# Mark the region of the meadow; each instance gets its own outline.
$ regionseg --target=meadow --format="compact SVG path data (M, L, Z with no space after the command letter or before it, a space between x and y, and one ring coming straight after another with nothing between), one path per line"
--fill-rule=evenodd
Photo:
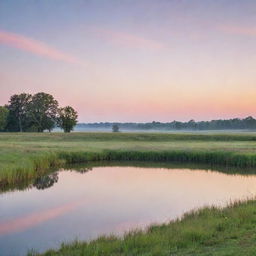
M215 134L181 133L177 134L159 133L75 133L68 134L60 133L0 133L0 183L2 191L5 186L13 186L17 187L24 182L28 184L30 180L45 173L50 172L52 168L64 167L73 164L100 165L99 161L109 162L116 161L120 164L129 165L129 162L147 166L181 163L188 166L195 164L205 164L215 169L230 170L239 169L239 173L253 173L256 166L256 137L255 133L223 134ZM124 237L104 236L89 242L76 241L70 244L63 244L59 250L50 250L41 255L47 256L62 255L141 255L145 256L162 255L255 255L256 251L255 243L256 203L255 199L244 202L234 203L222 210L214 207L200 209L186 214L181 218L166 224L152 226L145 230L137 230L127 233ZM40 255L35 252L30 252L29 255Z
M224 167L239 167L243 168L256 167L256 136L254 133L224 134L214 134L182 133L175 134L167 133L73 133L69 134L59 133L0 133L0 186L15 184L27 180L46 172L51 168L63 166L67 164L86 163L93 161L142 161L165 162L198 163L213 165L220 165Z

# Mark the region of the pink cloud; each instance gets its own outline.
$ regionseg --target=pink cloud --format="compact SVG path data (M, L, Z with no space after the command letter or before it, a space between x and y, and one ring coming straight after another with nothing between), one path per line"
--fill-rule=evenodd
M223 26L219 27L219 31L220 30L227 33L231 34L240 35L252 36L256 36L256 27L249 27L235 26L225 25L227 26Z
M52 47L51 47L44 43L24 36L0 30L0 44L2 44L16 48L29 52L30 52L36 55L45 57L50 59L67 62L70 63L80 63L80 61L76 58L75 57L68 54L62 52Z
M111 43L124 47L132 48L149 49L153 50L157 49L161 49L165 47L163 44L157 41L153 40L146 39L142 37L135 35L127 33L114 31L105 29L95 28L91 28L90 30L95 33L95 35L101 38L101 39L109 41Z
M5 222L0 222L0 235L2 235L14 232L25 230L34 226L36 226L44 222L58 217L64 214L73 210L81 204L82 202L78 201L70 203L57 207L45 210L46 211L37 212L24 216Z

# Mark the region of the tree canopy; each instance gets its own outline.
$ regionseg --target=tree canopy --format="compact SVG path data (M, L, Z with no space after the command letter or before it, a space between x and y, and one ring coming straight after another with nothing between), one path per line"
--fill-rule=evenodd
M17 94L11 96L9 102L5 107L1 107L0 112L0 130L14 132L32 131L37 132L42 132L46 130L51 131L55 127L59 125L60 128L64 129L65 132L72 130L77 121L77 113L72 107L68 106L63 108L59 108L58 102L52 95L42 92L40 92L33 95L25 93ZM58 122L61 118L62 122Z
M45 93L41 92L32 96L32 98L28 105L28 115L31 120L33 126L36 127L38 132L43 132L41 131L47 130L51 131L54 127L56 123L57 118L58 106L58 102L56 101L52 95Z
M23 93L19 94L16 94L11 96L9 101L9 105L6 106L9 110L8 124L8 128L12 131L18 131L22 132L29 124L28 123L28 106L31 100L31 94Z
M77 124L77 120L78 116L76 111L70 106L66 106L68 107L61 108L59 109L58 114L58 126L64 130L64 132L68 132L72 131L74 126Z

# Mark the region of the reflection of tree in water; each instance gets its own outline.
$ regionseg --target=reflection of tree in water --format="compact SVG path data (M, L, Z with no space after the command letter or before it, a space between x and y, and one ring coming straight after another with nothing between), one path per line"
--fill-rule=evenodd
M82 168L77 168L73 170L80 173L85 173L92 170L94 168L90 167L84 167Z
M58 173L54 173L47 175L36 178L35 182L34 182L33 186L40 190L42 190L50 187L54 185L58 180Z
M49 188L55 184L53 183L57 183L58 181L58 172L57 172L47 175L36 178L33 184L34 185L29 185L32 187L36 187L37 189L42 190L48 188ZM81 168L73 170L76 172L82 173L86 173L93 169L90 167L85 167L87 168Z

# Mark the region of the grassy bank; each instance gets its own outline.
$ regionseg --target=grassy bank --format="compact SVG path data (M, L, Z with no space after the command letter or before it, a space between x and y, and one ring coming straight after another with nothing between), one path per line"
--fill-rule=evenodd
M256 168L245 168L247 169L236 167L227 167L219 165L210 166L209 164L203 164L172 162L133 161L89 161L85 163L75 164L66 164L60 168L56 167L37 172L33 176L19 182L11 182L0 185L0 194L10 191L23 190L27 190L33 188L33 184L36 184L37 180L57 172L61 169L62 171L69 170L80 172L84 173L91 170L95 167L122 167L131 167L150 168L178 169L201 170L224 173L231 175L241 175L245 176L256 175Z
M146 161L169 162L196 163L202 163L212 165L220 165L230 167L240 167L245 168L252 167L256 167L256 137L253 133L235 134L230 135L224 134L185 134L137 133L73 133L69 134L57 133L43 133L39 134L29 133L0 133L0 186L14 184L34 177L53 167L63 166L64 164L85 163L89 161Z
M208 166L221 166L226 170L239 168L239 173L251 173L250 167L256 169L256 136L252 134L234 134L230 135L212 134L158 134L120 133L116 134L110 133L79 133L65 134L61 133L43 134L36 134L30 133L16 134L2 133L0 137L0 188L6 187L7 190L25 181L24 188L36 177L46 173L51 169L72 164L86 163L90 165L104 162L119 161L127 164L135 161L139 164L152 162L150 165L163 165L171 163L196 164L204 164ZM113 237L103 237L91 242L79 242L63 245L59 251L49 251L44 254L48 256L57 255L141 255L145 256L162 255L256 255L255 241L256 221L256 201L249 201L241 204L235 204L224 209L207 208L187 214L181 219L163 225L153 226L144 231L134 231L121 238Z
M124 237L120 238L113 236L104 236L90 242L75 242L71 244L63 244L60 249L56 251L52 250L40 255L49 256L61 255L64 256L90 255L97 256L106 256L137 255L145 256L190 255L226 255L256 255L256 201L249 201L242 203L237 203L223 209L211 208L205 208L186 214L180 219L167 224L151 226L145 231L138 230L126 234ZM37 255L35 252L29 255Z

